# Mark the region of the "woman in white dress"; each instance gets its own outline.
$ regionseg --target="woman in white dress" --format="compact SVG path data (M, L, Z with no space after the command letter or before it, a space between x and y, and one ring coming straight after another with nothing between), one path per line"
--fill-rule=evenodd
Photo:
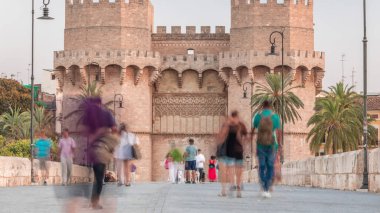
M120 123L120 146L118 150L117 154L115 157L121 161L122 166L120 166L120 168L122 167L124 171L124 183L127 187L131 186L131 166L133 162L134 158L133 153L133 145L137 144L138 146L139 142L139 141L138 137L134 134L130 132L128 132L126 124L122 123L121 125Z

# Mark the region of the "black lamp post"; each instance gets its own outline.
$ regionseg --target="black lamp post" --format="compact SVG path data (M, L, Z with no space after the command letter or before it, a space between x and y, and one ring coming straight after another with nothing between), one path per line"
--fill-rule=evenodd
M367 45L368 41L367 37L366 14L366 0L363 0L364 24L364 36L362 41L363 43L363 74L364 86L363 93L364 91L363 100L364 105L363 122L363 140L364 162L363 181L361 189L368 189L368 143L367 139L368 135L367 111Z
M271 46L270 56L271 55L276 55L275 51L276 45L276 39L273 35L277 34L281 36L281 65L281 85L282 89L281 96L282 96L281 101L281 141L282 146L281 153L280 159L281 157L281 163L285 162L284 161L283 144L284 146L284 32L282 31L275 31L271 33L269 39Z
M250 87L250 99L253 95L254 82L251 78L251 81L247 82L246 81L243 85L243 98L246 99L249 97L247 95L248 87ZM253 168L253 139L251 136L251 146L250 144L251 152L250 158L251 166L251 171ZM250 122L251 130L253 129L252 122L253 115L251 103L250 101ZM247 157L246 156L247 160L249 159L248 155Z
M34 178L33 159L33 150L34 130L33 122L34 108L34 23L35 19L34 12L35 14L34 5L34 0L32 0L32 42L31 47L32 51L31 56L31 96L32 100L31 102L30 113L31 117L30 122L30 143L31 147L30 151L31 155L31 182L33 183L35 182ZM45 20L52 20L53 18L49 16L49 10L47 6L49 5L50 1L51 0L43 0L44 7L43 10L43 16L38 18L38 19Z

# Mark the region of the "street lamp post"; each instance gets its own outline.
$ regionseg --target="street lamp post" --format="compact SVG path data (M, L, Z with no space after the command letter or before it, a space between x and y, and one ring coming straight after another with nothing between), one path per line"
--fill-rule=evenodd
M282 147L280 155L281 161L282 164L284 161L283 145L284 145L284 99L284 32L282 31L275 31L271 33L269 39L271 46L271 50L270 55L276 55L275 51L276 45L275 47L276 41L276 37L275 39L274 35L277 34L281 36L281 82L281 90L282 88L281 97L281 143Z
M31 96L30 117L30 143L31 147L30 151L31 157L31 182L33 183L35 182L34 178L33 159L33 150L34 130L33 124L34 106L34 23L35 19L34 0L32 0L32 31L31 40L32 38L31 45L31 79ZM51 20L54 18L49 17L49 10L47 6L49 5L50 1L51 0L43 0L44 7L43 10L43 16L38 18L38 19L45 20Z
M252 98L253 94L254 82L252 78L251 81L247 82L246 81L243 85L243 98L245 99L249 98L247 96L248 87L250 86L250 98ZM251 171L253 168L253 137L251 137L251 146L250 144L251 150L250 160L251 164ZM251 103L250 101L250 121L251 131L253 128L252 123L253 113ZM247 158L248 160L248 155Z
M367 112L367 45L368 41L367 36L367 28L366 23L367 19L366 14L366 0L363 0L364 30L364 36L362 41L363 43L363 69L364 91L363 99L364 97L363 104L364 102L363 123L363 136L364 165L363 177L363 181L361 189L368 189L368 143L367 139L368 133Z

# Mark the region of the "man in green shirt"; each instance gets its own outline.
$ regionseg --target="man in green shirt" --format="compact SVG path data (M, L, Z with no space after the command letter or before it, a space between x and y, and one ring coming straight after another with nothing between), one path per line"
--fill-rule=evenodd
M276 157L276 153L278 148L278 142L281 141L280 118L272 109L270 101L264 101L262 105L263 110L255 115L253 119L253 128L252 133L255 134L255 129L259 129L257 144L257 155L259 163L259 171L260 183L262 187L263 191L262 196L266 198L270 198L271 196L269 192L271 186L272 186L274 174L274 166ZM269 138L265 133L265 129L269 129ZM266 141L259 141L262 140L268 140Z

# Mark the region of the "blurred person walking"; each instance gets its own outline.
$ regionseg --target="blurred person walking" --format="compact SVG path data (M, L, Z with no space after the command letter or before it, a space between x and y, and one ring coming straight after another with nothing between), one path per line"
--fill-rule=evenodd
M176 183L176 171L173 158L170 152L169 152L166 157L165 164L165 166L164 164L166 170L168 170L168 181L172 183Z
M134 150L133 146L139 144L139 140L137 136L134 134L130 132L128 132L127 125L123 123L120 126L120 132L119 130L120 138L120 146L119 150L118 159L122 160L122 162L124 173L124 185L128 187L131 186L131 167L133 162L136 158L136 156L134 156Z
M189 144L186 148L184 156L185 158L185 165L186 179L186 183L191 183L195 184L196 176L196 162L197 148L194 144L194 140L190 138L189 140Z
M62 137L59 141L59 149L62 173L62 185L69 185L71 182L72 168L74 153L76 146L74 139L69 136L69 131L66 127L62 132Z
M217 163L216 158L215 156L211 156L210 160L209 161L208 178L210 182L215 182L217 178L216 169L216 167Z
M39 165L43 182L43 185L47 185L47 181L49 176L49 169L47 163L50 159L50 153L52 145L52 141L46 136L45 131L46 130L41 130L38 135L39 137L36 141L34 145L36 156L36 157L39 161Z
M227 181L231 186L236 186L237 197L240 198L242 197L241 190L243 167L244 163L243 156L243 152L244 142L246 137L248 133L246 127L242 121L240 120L238 111L233 111L224 123L218 136L218 140L220 144L218 150L218 155L220 156L223 166L221 171L222 173L222 191L220 196L226 196L226 185ZM232 191L230 187L229 195L232 196ZM236 184L235 181L235 176L236 178Z
M262 105L262 111L256 114L252 121L253 125L252 134L255 135L255 129L258 129L257 138L257 154L259 165L259 173L260 183L263 191L261 195L265 198L271 198L270 190L273 183L274 175L274 170L277 148L278 150L278 142L282 140L281 135L280 124L280 120L279 115L272 111L271 101L265 100Z
M86 132L90 139L90 145L88 153L91 164L92 162L95 179L91 197L91 205L93 209L101 209L103 208L99 203L100 196L102 191L104 177L106 169L106 165L108 165L112 159L114 150L118 143L118 139L112 134L117 132L116 129L116 124L111 112L101 106L101 99L96 97L97 98L90 98L84 102L84 115L82 119L82 123L86 128Z
M196 157L196 168L199 174L198 182L200 183L204 183L205 181L205 173L204 168L205 160L205 156L201 153L201 149L198 149L198 153Z

